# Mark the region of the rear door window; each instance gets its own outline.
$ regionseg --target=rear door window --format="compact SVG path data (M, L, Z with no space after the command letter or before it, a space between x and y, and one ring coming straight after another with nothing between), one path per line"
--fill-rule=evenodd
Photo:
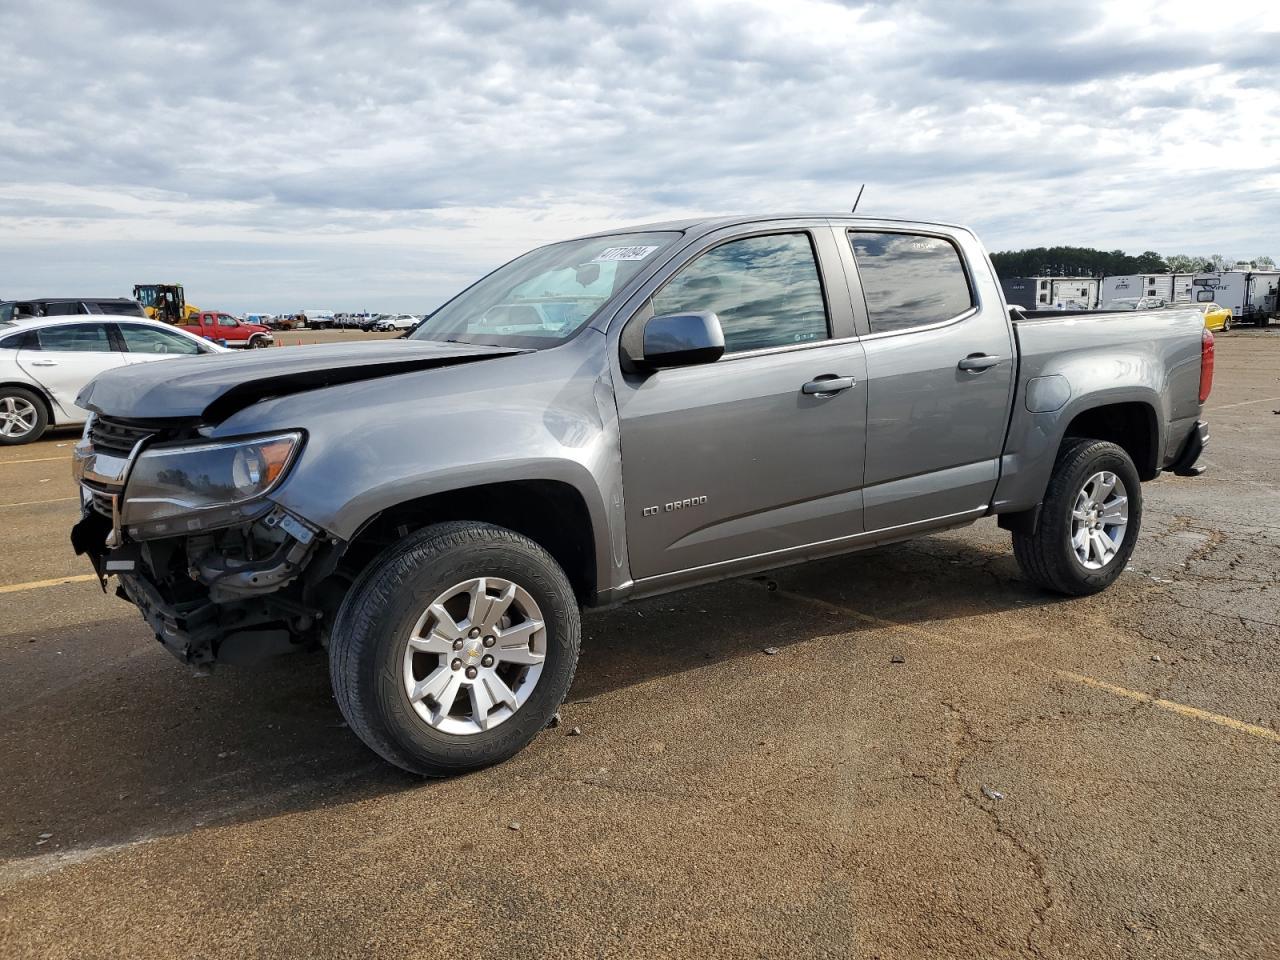
M812 243L807 233L788 233L744 238L724 243L701 255L673 278L653 299L654 315L709 311L717 313L723 330L727 353L787 346L828 339L829 327L823 291Z
M75 315L87 312L82 307L80 301L55 301L46 304L43 311L45 316L58 316Z
M959 316L973 307L974 303L966 271L959 250L947 239L910 233L850 231L849 238L855 258L873 333L897 331L941 323Z
M108 302L100 301L93 304L97 312L106 315L143 317L145 315L140 305L136 303L126 302Z
M42 350L47 351L82 352L112 352L106 324L102 323L81 323L40 328L37 332L38 341Z

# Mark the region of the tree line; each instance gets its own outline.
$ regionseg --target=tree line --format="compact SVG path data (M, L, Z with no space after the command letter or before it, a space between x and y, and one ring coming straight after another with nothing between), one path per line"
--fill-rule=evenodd
M1232 269L1234 262L1219 254L1204 256L1182 254L1162 255L1154 251L1146 251L1136 256L1117 250L1108 252L1091 248L1061 246L1048 248L1035 248L994 253L991 258L998 275L1007 278L1023 276L1113 276L1133 274L1200 273ZM1270 256L1260 256L1252 259L1258 269L1275 269L1275 263Z

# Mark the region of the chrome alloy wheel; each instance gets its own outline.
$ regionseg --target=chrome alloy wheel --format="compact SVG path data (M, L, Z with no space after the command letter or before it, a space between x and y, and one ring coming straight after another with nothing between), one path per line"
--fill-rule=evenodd
M1114 472L1102 471L1090 477L1079 492L1072 512L1071 542L1077 558L1086 569L1098 570L1108 565L1116 555L1123 543L1129 518L1128 497L1123 481Z
M35 430L38 420L38 414L35 405L21 397L8 396L0 398L0 436L18 439L25 436Z
M542 672L546 653L547 635L541 610L527 591L514 582L494 577L479 577L457 584L439 595L418 620L406 641L402 673L404 688L413 709L432 728L444 734L465 735L489 731L514 715L531 695Z

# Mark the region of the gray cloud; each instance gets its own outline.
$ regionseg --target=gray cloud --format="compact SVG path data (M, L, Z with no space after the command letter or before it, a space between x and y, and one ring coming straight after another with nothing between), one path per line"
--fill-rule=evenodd
M1212 247L1245 255L1274 247L1274 176L1263 159L1280 146L1280 120L1260 106L1280 40L1135 3L1130 23L1111 23L1117 4L977 3L922 2L668 5L483 2L354 4L323 0L302 7L263 0L225 0L220 4L11 0L0 13L2 35L19 39L1 63L0 296L84 292L90 283L118 291L157 274L183 278L193 299L236 309L314 305L426 308L488 266L532 243L633 220L761 207L844 208L864 180L874 211L970 221L996 246L1064 242L1097 245ZM1212 237L1195 211L1214 209Z

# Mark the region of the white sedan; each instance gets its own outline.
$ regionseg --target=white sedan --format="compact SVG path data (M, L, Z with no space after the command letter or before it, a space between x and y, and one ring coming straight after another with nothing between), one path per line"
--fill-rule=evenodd
M119 366L180 356L227 352L224 348L169 325L145 319L81 316L52 317L0 323L0 445L24 444L38 439L49 427L83 423L89 412L74 404L80 390L103 371Z

